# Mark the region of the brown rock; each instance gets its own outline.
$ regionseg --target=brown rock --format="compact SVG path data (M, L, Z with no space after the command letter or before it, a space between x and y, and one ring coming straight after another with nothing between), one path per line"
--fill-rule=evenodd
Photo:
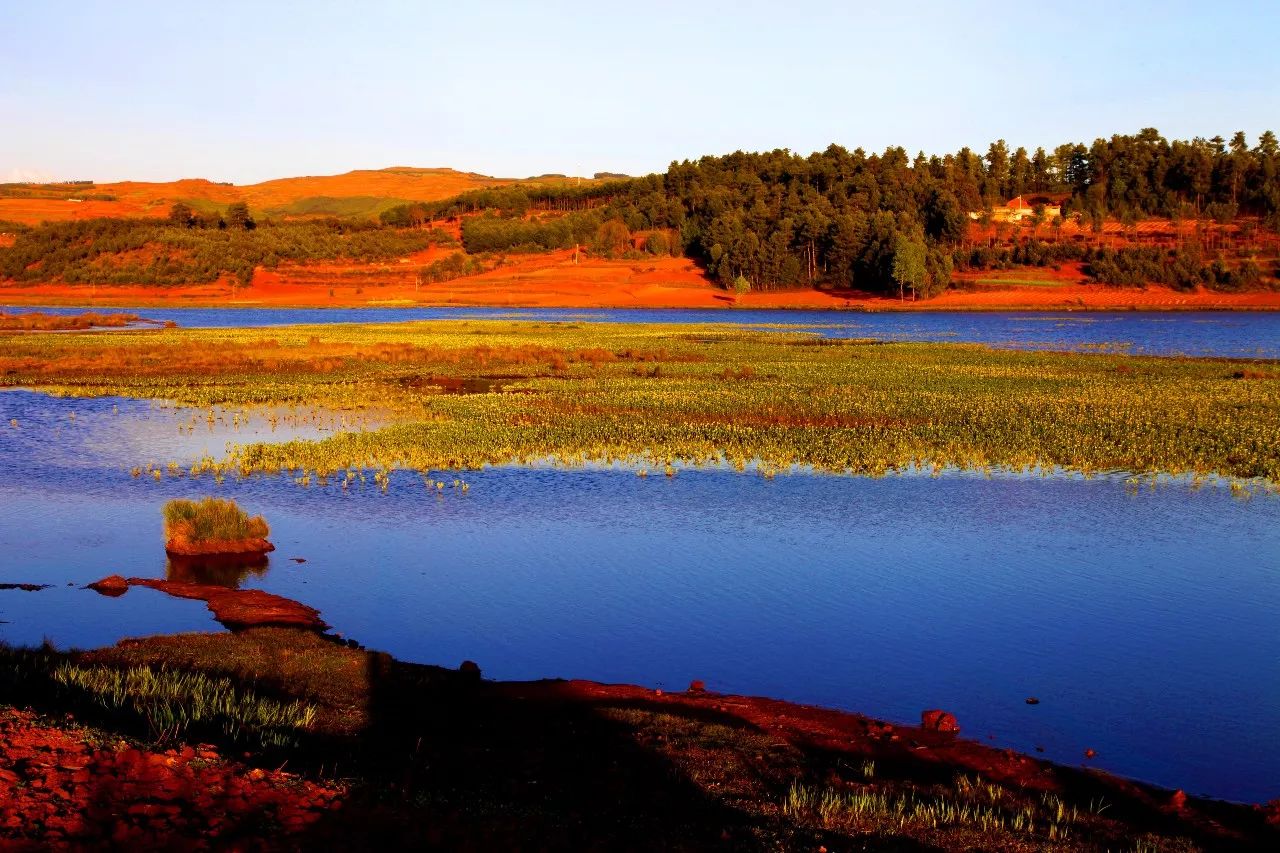
M166 551L169 555L186 556L225 555L251 555L267 553L275 550L275 546L266 539L256 538L237 540L209 541L194 542L181 538L173 538L166 542Z
M954 715L941 709L930 709L922 712L922 729L946 733L958 733L960 728Z
M298 627L321 632L328 627L319 617L319 611L295 601L258 590L241 590L212 585L153 579L129 578L129 586L143 586L155 589L176 597L203 600L217 621L229 628L236 629L266 626Z
M1181 811L1186 808L1187 796L1183 790L1179 789L1170 797L1169 804L1170 809L1177 811Z
M128 581L120 575L111 575L88 585L87 588L106 596L115 597L121 596L127 592L129 587Z
M704 681L700 680L694 680L689 684L688 692L693 693L704 693L706 689Z

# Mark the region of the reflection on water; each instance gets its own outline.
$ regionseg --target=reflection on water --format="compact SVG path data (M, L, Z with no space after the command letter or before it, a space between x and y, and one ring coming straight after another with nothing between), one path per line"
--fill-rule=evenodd
M747 325L766 330L795 331L802 328L827 337L912 341L973 342L1004 348L1112 351L1167 355L1209 355L1246 358L1280 359L1280 312L892 312L810 311L743 309L524 309L517 313L504 308L443 308L283 309L251 308L150 308L126 309L158 320L172 320L184 327L229 327L479 318L483 319L564 322L633 322L678 324L699 323ZM41 308L0 306L7 313L38 310L49 313L78 314L86 308L60 307Z
M246 555L227 554L220 555L186 556L168 555L165 576L167 580L206 585L214 585L237 589L249 578L262 578L269 570L269 559L266 554Z
M203 605L136 588L114 601L76 587L110 574L160 578L176 570L165 558L160 508L170 498L219 494L268 519L278 551L268 570L192 568L190 577L270 591L315 607L337 631L408 660L451 665L473 658L494 678L580 677L681 689L696 678L714 690L776 696L914 722L924 707L944 707L957 715L967 735L1078 764L1085 748L1097 749L1101 767L1191 791L1256 802L1276 796L1280 711L1280 497L1235 498L1228 488L1175 482L1153 489L1128 490L1120 478L951 475L868 479L796 474L767 479L725 471L680 471L674 478L640 478L630 471L507 467L467 473L471 490L427 491L416 473L393 472L387 495L372 486L301 488L285 477L216 484L191 478L133 479L124 468L137 458L123 437L134 429L166 437L180 414L125 400L62 400L25 392L0 395L0 419L63 424L59 442L27 440L21 429L0 431L0 527L0 582L51 583L50 590L0 594L0 640L94 646L134 634L216 628Z

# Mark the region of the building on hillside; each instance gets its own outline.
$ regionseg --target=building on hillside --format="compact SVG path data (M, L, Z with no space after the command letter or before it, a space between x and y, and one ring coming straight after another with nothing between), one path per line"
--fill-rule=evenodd
M1020 223L1032 217L1037 206L1044 206L1044 221L1048 223L1061 214L1062 204L1070 194L1058 194L1036 193L1016 196L1003 205L994 207L991 212L992 221ZM969 213L970 219L977 220L981 218L982 211Z

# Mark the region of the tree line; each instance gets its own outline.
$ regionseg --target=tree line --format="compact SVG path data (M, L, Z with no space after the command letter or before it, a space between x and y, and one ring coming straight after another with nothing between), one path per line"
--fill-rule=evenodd
M1259 217L1270 230L1280 230L1280 150L1274 132L1263 133L1252 148L1242 132L1223 138L1166 141L1154 128L1137 133L1029 152L997 140L982 155L968 148L943 156L914 156L897 146L875 155L834 145L806 157L784 150L705 157L673 163L664 174L578 186L511 186L475 191L423 207L436 217L483 211L514 219L561 203L592 214L600 222L619 219L633 232L661 229L675 235L673 251L695 258L726 287L743 278L756 289L820 285L929 296L947 286L954 270L967 264L968 213L988 211L1017 195L1043 192L1062 199L1062 217L1099 223L1109 217L1129 222L1148 215L1229 221L1241 214ZM496 250L522 243L549 248L567 245L566 230L543 224L528 229L487 222L469 227L464 221L464 242L469 250ZM1209 265L1223 258L1204 258L1201 278L1209 279ZM401 221L401 214L389 210L385 221ZM1100 263L1099 275L1115 267Z
M176 205L169 218L123 219L105 218L49 223L17 233L13 246L0 249L0 277L20 281L60 281L68 283L118 283L172 285L212 281L229 274L247 285L257 267L274 268L283 262L344 259L359 262L387 260L425 249L432 244L457 245L446 232L384 228L373 222L335 219L254 223L245 210L229 208L218 226L205 216L197 220Z

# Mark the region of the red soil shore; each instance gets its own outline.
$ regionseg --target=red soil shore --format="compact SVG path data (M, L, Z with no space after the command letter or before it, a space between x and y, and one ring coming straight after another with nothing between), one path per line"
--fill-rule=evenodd
M258 590L233 589L221 586L169 580L128 578L127 586L141 586L151 588L175 597L204 601L216 620L228 628L239 629L268 626L293 627L319 631L328 627L319 617L319 611L292 600Z
M1204 291L1188 293L1155 286L1142 289L1079 283L1078 275L1047 280L1048 286L1020 286L993 276L992 286L950 291L932 300L902 300L855 291L798 290L748 293L738 298L709 282L692 262L677 258L618 261L587 259L574 263L571 251L520 259L481 275L435 284L417 285L417 270L441 254L438 250L425 252L399 263L354 266L326 265L283 267L275 271L259 270L251 287L235 287L228 281L178 287L0 283L0 303L15 305L51 305L159 307L331 307L484 306L518 308L748 308L884 310L1280 310L1280 292L1260 291L1233 294Z
M274 545L262 538L254 538L234 540L193 542L185 538L173 537L166 542L166 552L172 556L235 556L264 554L275 550Z
M413 837L426 837L412 812L389 815L385 807L351 798L346 784L311 780L285 772L259 769L223 757L215 747L186 745L163 751L107 740L69 720L57 721L24 710L0 707L0 847L4 842L112 844L137 849L223 846L238 839L254 848L292 848L309 835L312 841L360 838L372 819L407 824ZM1133 823L1210 841L1210 848L1249 849L1280 836L1280 801L1255 808L1192 797L1087 769L1073 769L922 728L893 725L854 714L763 698L707 693L699 688L675 695L638 687L581 681L491 682L460 691L470 699L518 707L534 719L569 717L592 709L629 708L741 729L769 745L760 768L721 779L721 796L758 796L758 782L778 772L794 772L820 756L822 764L853 766L869 759L895 777L925 781L964 773L1022 791L1104 799ZM686 751L662 737L647 747L672 752L673 767L713 765L727 757ZM509 755L511 773L520 775L520 755ZM786 754L785 768L766 766Z
M75 724L54 724L28 711L0 707L0 849L17 850L107 845L124 850L203 848L262 839L265 826L276 826L281 835L297 834L341 806L346 787L336 783L309 781L282 770L260 770L223 757L213 745L156 751L139 749L122 740L103 742Z

